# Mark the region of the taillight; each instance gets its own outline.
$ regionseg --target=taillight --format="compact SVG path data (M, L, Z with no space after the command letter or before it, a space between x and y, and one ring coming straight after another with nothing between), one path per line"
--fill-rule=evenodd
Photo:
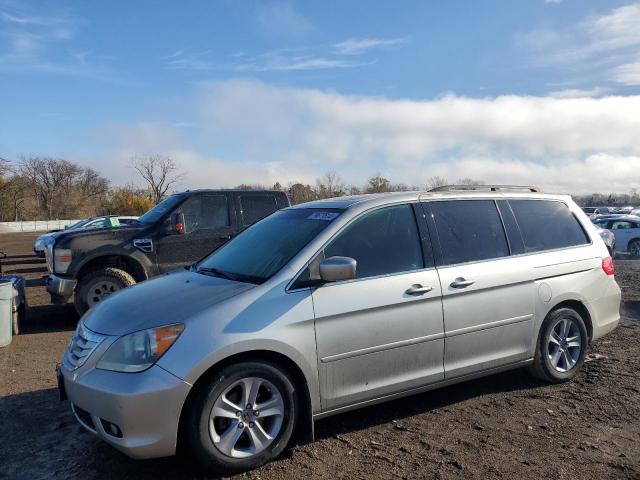
M611 257L607 257L602 260L602 268L606 275L611 276L615 275L615 269L613 260Z

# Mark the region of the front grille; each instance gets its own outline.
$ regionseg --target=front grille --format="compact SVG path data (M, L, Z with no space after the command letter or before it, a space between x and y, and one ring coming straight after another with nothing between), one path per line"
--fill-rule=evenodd
M65 353L63 361L65 366L70 370L73 370L82 366L90 355L100 343L104 340L105 336L95 333L88 329L80 322L77 329L71 340L68 348Z

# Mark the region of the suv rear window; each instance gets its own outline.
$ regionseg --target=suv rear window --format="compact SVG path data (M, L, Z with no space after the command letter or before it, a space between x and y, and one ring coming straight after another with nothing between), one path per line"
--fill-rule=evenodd
M581 245L589 243L589 239L579 222L570 210L567 205L560 201L542 200L508 200L516 218L522 235L526 252L535 252Z
M494 200L457 200L453 201L435 201L429 203L435 221L442 257L442 264L447 265L504 257L510 254L503 225L495 204Z
M249 195L245 196L241 196L240 201L242 212L243 225L248 226L264 218L274 212L278 209L275 196L271 195Z

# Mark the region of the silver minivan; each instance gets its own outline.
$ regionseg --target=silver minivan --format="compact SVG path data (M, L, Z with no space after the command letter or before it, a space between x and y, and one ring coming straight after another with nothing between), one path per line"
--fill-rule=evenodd
M618 326L621 291L614 279L614 267L605 245L588 218L568 196L542 194L531 188L485 186L354 196L312 202L281 210L258 222L191 268L169 273L118 292L82 317L57 373L62 397L67 397L80 424L132 458L147 458L173 455L180 442L210 470L227 475L256 467L279 455L295 435L313 439L313 421L340 412L522 366L548 382L570 381L580 370L589 344Z

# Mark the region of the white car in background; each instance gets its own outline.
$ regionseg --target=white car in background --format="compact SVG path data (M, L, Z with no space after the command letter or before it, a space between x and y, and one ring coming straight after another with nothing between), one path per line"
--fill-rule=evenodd
M614 216L598 217L591 219L595 225L601 228L609 230L615 235L615 249L619 252L626 252L630 254L634 257L640 257L640 217L633 215L618 215Z
M138 217L136 216L127 216L107 215L103 216L91 217L87 219L81 220L71 225L66 226L63 230L56 230L50 231L37 237L34 244L34 253L40 257L44 257L44 252L47 240L62 232L69 230L103 228L110 228L130 224L136 221Z

